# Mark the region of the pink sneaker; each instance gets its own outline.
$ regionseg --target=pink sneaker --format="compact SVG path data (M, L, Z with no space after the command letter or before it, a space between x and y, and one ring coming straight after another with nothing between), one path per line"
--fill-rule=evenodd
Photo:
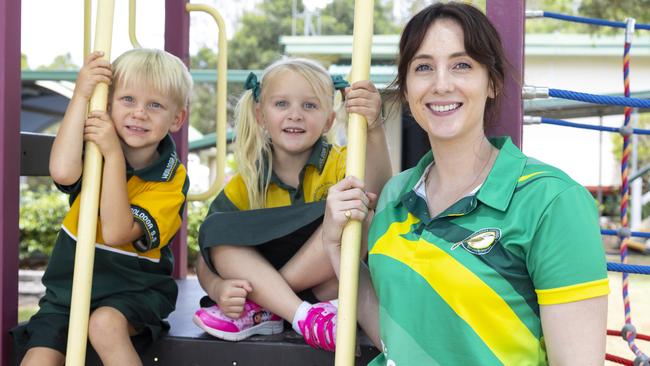
M253 335L268 335L282 333L284 326L282 319L269 311L262 308L257 304L250 300L246 300L244 311L238 319L232 319L224 315L217 305L215 305L197 310L193 318L195 324L206 332L213 336L224 340L233 341L239 341L247 338Z
M297 322L300 329L307 344L314 348L319 348L328 351L335 351L335 344L337 307L330 302L322 302L314 304L308 311L306 318L302 321Z

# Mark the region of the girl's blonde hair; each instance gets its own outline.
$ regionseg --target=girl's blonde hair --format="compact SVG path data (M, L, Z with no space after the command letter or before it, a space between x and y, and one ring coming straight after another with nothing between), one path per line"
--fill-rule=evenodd
M333 109L334 97L334 87L331 77L325 68L315 61L299 58L290 58L277 61L266 68L263 73L260 82L259 102L255 102L252 90L245 91L237 104L235 111L236 129L235 152L239 172L247 188L250 209L265 208L266 195L272 172L272 149L270 140L256 120L255 108L257 103L263 103L268 89L267 86L286 72L295 72L305 78L315 93L325 113L329 116Z
M151 49L134 49L121 54L113 63L113 85L136 86L147 86L164 95L171 97L177 107L182 109L187 106L193 82L190 74L187 68L179 58L163 50Z

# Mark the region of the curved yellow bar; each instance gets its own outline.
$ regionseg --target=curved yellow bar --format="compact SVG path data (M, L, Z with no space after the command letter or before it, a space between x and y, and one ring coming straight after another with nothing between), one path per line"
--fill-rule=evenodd
M217 93L216 102L217 106L216 117L216 137L217 159L217 176L215 180L207 191L197 194L189 194L187 199L190 201L206 200L216 195L222 189L225 178L225 172L226 152L227 144L226 140L227 94L227 47L226 30L224 21L220 14L213 8L205 5L193 4L186 4L187 12L198 11L206 12L211 15L217 24L218 32L218 54L217 77Z
M129 0L129 38L131 43L134 48L142 48L142 47L137 40L136 35L136 0Z
M70 366L84 366L85 360L90 302L98 212L102 171L102 156L95 143L87 143L85 149L79 219L72 292L69 327L65 365ZM114 0L99 0L98 4L94 50L104 52L104 58L110 61L114 5ZM95 89L90 101L89 110L98 110L107 111L108 85L100 83Z
M342 237L337 325L335 366L355 366L355 352L357 321L357 300L362 223L353 219L345 226ZM370 79L370 60L373 29L373 20L372 16L374 7L373 0L355 0L352 64L349 83ZM346 176L354 176L362 180L365 179L365 173L367 122L361 114L350 114L348 124L346 172Z

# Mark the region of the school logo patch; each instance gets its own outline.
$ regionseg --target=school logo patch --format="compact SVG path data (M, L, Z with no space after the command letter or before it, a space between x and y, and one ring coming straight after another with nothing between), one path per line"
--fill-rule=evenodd
M312 198L313 202L321 201L322 200L326 200L328 193L330 187L334 185L334 183L330 182L325 182L318 186L315 190Z
M469 252L476 255L486 255L498 241L500 238L500 229L496 228L484 228L472 234L465 239L454 244L451 248L452 251L461 246Z

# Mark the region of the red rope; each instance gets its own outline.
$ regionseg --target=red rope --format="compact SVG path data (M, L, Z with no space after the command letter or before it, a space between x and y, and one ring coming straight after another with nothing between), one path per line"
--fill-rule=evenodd
M650 341L650 337L649 335L641 334L637 334L635 338L636 339L647 341ZM607 330L607 335L614 336L622 336L621 331L613 330Z
M607 353L605 359L606 357L606 360L624 365L628 365L633 366L633 361L620 357L613 355Z

